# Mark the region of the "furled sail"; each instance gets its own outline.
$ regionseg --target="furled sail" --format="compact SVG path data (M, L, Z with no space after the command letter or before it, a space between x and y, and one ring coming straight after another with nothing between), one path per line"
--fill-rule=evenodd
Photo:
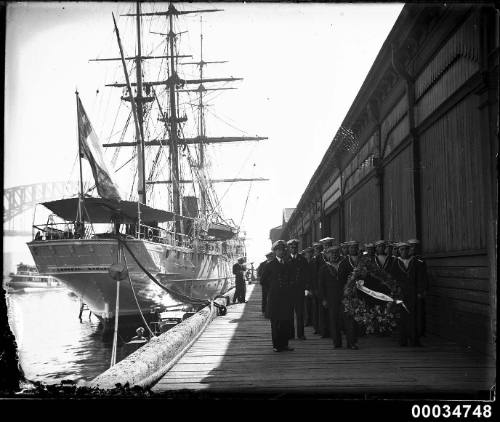
M77 109L79 133L80 153L82 158L86 158L90 164L98 193L100 197L115 200L120 200L121 198L117 188L115 184L112 180L107 166L105 162L104 155L97 136L86 113L79 97L78 96L77 103L78 111Z

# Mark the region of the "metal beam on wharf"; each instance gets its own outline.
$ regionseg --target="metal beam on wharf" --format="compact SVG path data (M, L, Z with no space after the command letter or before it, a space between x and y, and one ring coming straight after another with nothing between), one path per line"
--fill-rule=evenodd
M277 353L272 350L270 321L264 318L261 312L261 288L259 283L247 286L247 304L229 305L227 314L216 318L179 361L151 388L154 393L188 390L193 392L243 394L315 394L333 396L353 396L394 394L406 397L423 394L429 398L450 395L457 398L484 398L495 383L495 364L492 358L443 339L427 337L423 338L424 348L400 347L395 337L384 337L362 336L359 340L360 350L334 349L331 339L314 335L311 327L306 327L306 340L290 340L294 351Z

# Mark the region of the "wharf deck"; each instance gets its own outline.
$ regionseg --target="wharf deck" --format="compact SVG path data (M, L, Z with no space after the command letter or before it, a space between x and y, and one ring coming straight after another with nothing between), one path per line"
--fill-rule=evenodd
M362 336L359 340L360 350L333 349L332 340L313 334L312 327L306 327L306 340L291 340L290 344L295 351L277 353L272 350L270 321L264 318L261 312L261 288L257 283L247 286L247 304L229 305L227 315L216 318L188 351L151 389L154 393L187 389L195 391L241 393L304 394L318 393L335 396L382 395L387 394L401 396L425 395L429 398L447 396L462 398L484 397L494 386L496 364L494 359L440 338L423 337L424 348L400 347L395 337Z

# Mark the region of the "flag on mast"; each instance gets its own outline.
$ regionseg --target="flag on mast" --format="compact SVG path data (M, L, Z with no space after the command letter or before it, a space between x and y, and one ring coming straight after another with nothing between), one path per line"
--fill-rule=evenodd
M99 196L106 199L121 200L120 195L116 186L113 182L104 159L104 155L97 136L86 113L79 97L78 98L78 117L79 139L81 157L87 159L91 167L96 186Z

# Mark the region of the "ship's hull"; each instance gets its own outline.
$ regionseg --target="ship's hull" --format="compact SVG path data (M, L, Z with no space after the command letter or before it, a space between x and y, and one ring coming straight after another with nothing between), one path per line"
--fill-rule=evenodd
M28 246L39 272L56 277L83 300L94 314L104 320L112 319L115 315L117 291L117 282L108 273L109 266L117 262L126 262L130 277L119 282L119 316L137 315L140 310L148 315L153 307L162 310L174 305L189 302L167 292L167 290L195 299L212 299L230 289L234 284L229 257L220 254L198 253L186 248L175 248L169 245L137 239L127 240L127 244L136 258L166 289L159 286L149 278L137 264L129 252L123 247L124 257L118 257L118 243L116 239L66 239L28 242Z

